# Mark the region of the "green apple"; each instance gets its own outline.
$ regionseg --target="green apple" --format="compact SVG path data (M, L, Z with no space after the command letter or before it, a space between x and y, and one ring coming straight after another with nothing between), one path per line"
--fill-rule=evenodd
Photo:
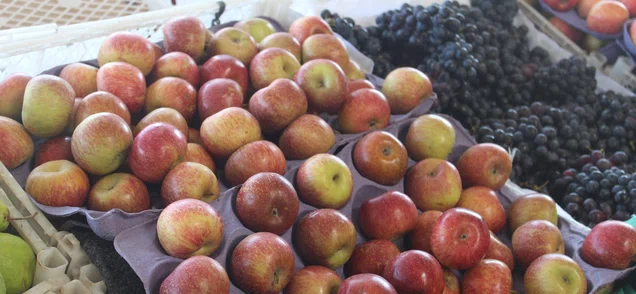
M296 175L297 191L302 201L317 208L329 208L338 209L342 207L347 203L351 196L353 188L353 178L351 172L345 162L333 155L324 153L312 156L303 163L298 170Z
M524 286L527 293L540 294L559 294L563 293L574 294L582 294L587 293L587 283L585 275L580 266L573 260L567 256L562 254L553 253L544 255L535 260L526 271L524 275Z
M445 160L452 150L455 140L456 135L453 127L449 121L438 115L422 115L413 121L408 130L405 141L405 145L409 155L413 160L420 161L427 158L436 158Z
M48 138L60 135L65 129L73 110L75 94L71 85L64 80L56 76L50 75L40 75L30 80L27 85L25 91L22 112L22 118L24 126L31 134L39 137Z
M250 34L254 38L255 42L259 43L266 37L276 32L276 30L271 23L264 19L260 18L250 18L252 19L243 20L235 24L234 27L242 30Z

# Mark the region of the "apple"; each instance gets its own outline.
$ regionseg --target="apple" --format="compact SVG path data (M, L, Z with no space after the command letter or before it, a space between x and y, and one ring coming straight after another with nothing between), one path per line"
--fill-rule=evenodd
M26 130L31 134L38 137L47 138L58 136L64 131L72 113L75 95L73 89L69 83L59 77L50 75L43 74L32 78L27 84L25 90L21 115L23 124Z
M397 246L388 240L382 239L378 239L376 240L371 240L356 246L350 258L344 265L344 274L349 277L360 274L367 273L381 275L383 274L386 263L401 253Z
M317 208L327 208L340 209L347 203L351 196L353 189L353 177L346 163L339 158L331 154L321 153L311 157L301 164L296 174L296 181L297 191L301 199L306 203Z
M574 27L570 25L564 21L554 16L549 19L550 23L560 31L567 37L571 40L576 43L577 42L582 38L583 34L583 33Z
M356 168L361 175L378 183L383 185L390 186L396 185L404 176L407 170L408 164L408 157L406 149L402 143L390 133L382 131L375 131L366 135L356 143L353 152L353 161Z
M545 0L544 3L551 8L556 11L560 11L561 12L570 10L574 8L578 5L579 1L580 0Z
M485 256L488 250L490 242L490 236L487 225L481 217L475 212L462 208L452 208L443 213L436 222L431 233L431 248L434 255L440 263L448 268L462 270L469 269ZM463 254L456 254L459 252Z
M491 231L490 234L491 238L490 239L490 244L487 252L484 259L493 259L498 260L506 264L511 271L515 270L514 269L514 259L513 255L512 250L498 239Z
M462 293L471 294L471 293L478 294L484 293L501 294L509 294L512 290L512 274L510 269L502 262L498 260L489 259L485 259L479 261L476 265L464 273L461 288Z
M349 63L349 56L345 44L335 36L331 34L313 34L304 41L301 41L302 49L302 62L303 64L316 59L327 59L335 62L342 68L346 68Z
M74 100L73 109L68 121L65 130L61 133L64 135L71 136L74 131L76 126L74 122L75 122L75 116L80 103L84 99L82 98L75 98Z
M182 162L177 165L167 173L161 185L161 197L165 206L182 199L186 199L190 198L204 201L208 203L217 199L220 195L220 187L216 177L212 170L202 164L194 162Z
M393 286L385 279L379 275L373 274L358 274L348 278L341 284L337 294L397 294L397 292Z
M605 45L605 41L598 39L592 35L586 34L583 39L583 48L588 52L592 52L597 51Z
M454 145L456 136L455 129L449 121L438 115L431 114L420 116L413 121L409 127L405 140L405 145L409 155L414 161L419 161L430 158L446 159L451 152Z
M305 16L297 19L290 25L289 32L301 44L310 36L316 34L334 34L329 24L317 16Z
M392 241L397 239L415 229L418 218L418 212L416 206L410 198L401 192L395 191L390 191L381 195L363 202L359 209L359 224L362 231L365 235L371 239L386 239Z
M317 112L326 112L330 114L336 114L347 97L348 93L348 82L345 74L335 62L325 59L318 59L307 62L301 66L294 78L295 82L306 92L310 110Z
M564 253L564 247L563 238L558 228L550 222L543 220L533 220L522 225L512 234L512 247L515 258L522 267L526 268L537 258L543 255L551 253Z
M442 268L438 261L431 255L423 251L415 250L410 250L401 253L388 262L385 266L384 270L383 277L394 286L399 293L433 293L442 294L445 284Z
M195 143L201 145L203 145L203 142L201 138L200 133L198 129L190 128L188 130L188 142L191 143Z
M183 161L187 148L187 141L183 133L171 125L164 123L153 123L145 128L135 137L131 147L128 159L132 172L143 181L149 183L160 183L171 168Z
M524 287L527 293L548 294L560 293L577 294L582 294L587 293L587 281L584 273L578 264L569 257L562 254L547 254L540 257L531 264L526 271L524 275ZM556 288L560 290L555 292Z
M169 276L165 278L161 284L159 294L172 294L176 293L185 294L216 293L221 294L230 294L230 280L223 266L215 260L207 256L193 256L180 263Z
M461 294L459 281L456 275L450 270L446 268L443 268L443 274L445 285L444 290L441 294Z
M338 121L341 130L345 133L360 133L372 130L382 129L388 126L390 119L390 107L385 97L380 91L369 89L361 89L348 95L341 107L338 116Z
M295 261L294 253L290 245L282 238L274 234L266 232L260 232L249 235L238 244L232 253L231 262L231 275L235 284L243 291L249 293L280 293L290 281L294 273Z
M593 266L599 268L606 268L616 270L624 270L631 266L633 260L636 255L636 229L626 223L613 220L609 220L600 223L593 227L591 231L585 238L580 253L583 260Z
M223 54L214 56L205 62L200 69L200 82L203 84L211 80L218 78L227 78L233 80L238 83L241 87L243 94L247 94L249 77L248 76L248 71L244 64L236 58L230 55Z
M479 214L484 220L488 226L489 230L496 234L497 234L503 230L506 224L506 213L496 193L492 189L484 187L472 187L462 191L457 207L465 208L473 211Z
M589 12L593 6L597 3L601 1L602 0L580 0L578 6L577 10L579 14L582 18L586 18L588 16Z
M350 58L348 63L343 69L348 79L365 79L366 76L357 63L351 59Z
M257 91L258 90L266 87L271 84L274 80L281 79L293 79L295 75L301 66L298 60L288 51L280 48L267 48L255 55L249 66L251 83Z
M148 126L152 124L160 122L169 124L173 126L178 129L181 133L185 135L189 135L189 131L187 123L184 117L177 110L170 108L166 107L162 107L154 110L149 113L141 119L135 127L133 131L135 137L144 129Z
M604 0L593 5L586 18L586 23L589 29L592 31L603 34L616 34L620 32L624 24L629 18L630 14L625 5L618 1L608 0Z
M408 242L410 250L411 249L424 251L432 254L431 243L431 235L433 227L437 220L443 213L440 211L433 210L425 211L419 215L414 229L408 236Z
M57 160L67 160L72 162L74 160L73 158L71 146L71 137L60 136L48 139L38 148L35 159L34 168L46 162ZM7 144L0 143L3 146L7 146ZM0 118L0 122L1 122L3 118Z
M225 159L241 147L251 142L256 141L261 139L261 129L259 124L255 117L246 110L236 107L230 107L220 111L204 120L200 129L200 134L204 144L209 153L216 159Z
M20 73L15 73L10 75L0 82L0 116L7 117L17 121L21 121L21 114L26 86L32 77L28 75Z
M356 231L354 225L345 215L338 211L333 209L319 209L311 212L301 218L295 226L295 231L293 235L293 242L299 255L307 265L319 265L327 267L331 269L335 269L343 265L349 259L355 248L356 242Z
M28 176L26 182L25 190L34 200L43 205L58 207L69 206L79 207L83 205L87 197L89 190L89 181L88 177L80 167L70 161L64 160L57 160L47 162L33 169Z
M287 160L293 160L306 159L314 155L322 153L327 153L335 144L335 135L332 128L321 118L315 115L309 114L304 114L292 122L283 132L279 138L279 146Z
M299 201L295 190L291 183L281 175L270 172L262 172L250 177L241 187L236 197L236 214L243 225L249 229L256 232L260 232L264 231L280 235L286 232L294 223L298 215L299 207Z
M405 194L411 198L419 209L423 211L432 210L445 211L456 206L462 191L461 179L457 170L450 162L441 159L429 158L419 162L409 169L404 179L404 188Z
M148 113L160 107L167 107L172 108L180 112L187 121L192 120L196 111L197 101L197 92L193 86L186 81L180 78L170 77L165 77L158 80L147 88L145 102L145 111Z
M170 204L161 212L157 221L157 236L162 247L168 255L178 258L184 259L198 255L211 255L220 245L224 236L224 223L220 214L211 206L201 200L193 199L182 199Z
M212 115L226 108L233 107L240 107L243 105L244 95L240 85L233 80L225 78L217 78L207 82L199 89L197 101L199 118L203 120Z
M199 163L209 168L213 173L216 169L216 166L211 156L207 152L202 145L195 143L188 143L184 162L194 162Z
M365 89L363 88L370 89L375 89L375 86L369 81L365 79L349 79L348 84L349 94L354 92L360 89Z
M163 50L160 46L155 43L149 41L154 51L155 55L155 66L157 63L158 59L164 55L164 51Z
M73 88L75 93L75 97L82 98L92 93L97 91L97 84L96 80L98 69L95 67L82 63L71 63L63 68L59 75L59 77L67 81Z
M139 113L143 109L146 92L146 83L145 78L141 71L135 67L127 63L121 62L110 62L99 68L97 75L97 90L110 92L122 100L126 105L131 114Z
M635 46L636 46L636 21L633 21L629 27L629 30L630 38Z
M630 17L632 17L636 16L636 1L632 0L617 0L619 1L625 5L625 6L628 10L630 14Z
M155 63L155 52L149 41L140 35L128 32L115 32L108 36L102 43L99 48L97 60L100 67L104 66L106 63L118 61L128 63L138 68L144 76L148 75L152 69Z
M171 52L160 57L156 62L154 67L149 76L148 80L152 83L164 77L175 77L183 79L190 83L194 88L198 88L200 76L198 67L194 59L187 54L182 52Z
M283 32L276 32L262 39L258 45L258 49L261 51L270 48L280 48L289 51L296 59L299 63L301 60L301 46L299 42L292 34Z
M225 177L231 186L240 185L254 175L264 172L270 172L282 175L286 172L286 163L285 158L281 150L274 144L268 141L262 140L258 140L247 144L241 147L229 157L225 165Z
M320 266L307 266L296 272L284 290L284 294L294 294L317 293L337 293L340 286L343 281L338 275L337 273L330 269Z
M528 221L537 220L546 220L557 226L558 218L556 204L553 199L546 195L542 194L529 194L521 197L515 200L510 207L508 211L510 231L513 232L519 227Z
M250 64L251 61L258 52L257 44L253 37L243 30L231 27L227 27L220 30L215 33L212 38L208 48L208 54L211 56L223 54L227 54L235 57L245 65Z
M129 126L131 122L131 117L128 109L121 99L110 93L101 91L97 91L92 93L81 99L76 110L74 113L74 120L73 122L76 127L89 116L95 114L102 112L107 112L115 114L122 118Z
M276 32L276 30L272 24L268 21L264 19L260 18L251 18L249 19L243 20L236 23L233 27L240 29L250 34L257 43L261 42L264 38Z
M414 68L408 67L402 67L394 70L387 75L382 86L382 91L385 95L391 107L391 113L396 114L404 114L412 110L422 102L429 98L432 94L432 84L427 75Z
M251 98L248 105L248 109L258 121L264 134L271 134L278 133L283 130L297 118L306 113L307 109L307 99L302 89L295 83L292 80L281 78L275 80L268 86L257 91Z
M206 37L208 32L202 21L193 16L184 16L182 17L172 18L165 23L163 27L163 39L166 53L174 52L176 51L185 53L194 59L195 62L200 62L205 52L205 48L207 44Z
M500 189L507 182L512 170L512 159L505 149L495 144L489 143L484 143L475 145L471 147L463 153L458 162L457 166L465 187L476 186L481 186L490 188L494 190Z
M0 162L10 170L19 166L31 158L34 152L34 146L33 141L30 136L22 125L11 118L0 116L0 147Z
M133 175L125 173L112 173L98 180L91 188L89 192L87 205L89 210L104 211L108 211L112 209L120 209L125 212L132 213L140 212L146 210L150 207L150 201L148 189L142 181Z

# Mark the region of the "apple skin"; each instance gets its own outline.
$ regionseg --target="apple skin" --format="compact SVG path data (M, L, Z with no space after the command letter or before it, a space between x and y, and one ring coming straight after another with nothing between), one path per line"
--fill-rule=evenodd
M211 80L219 78L227 78L233 80L238 83L241 87L243 95L247 93L249 80L248 71L244 64L239 60L231 55L221 54L212 57L203 64L200 69L200 82L203 84Z
M74 118L73 122L76 127L89 116L95 114L102 112L107 112L115 114L122 118L129 126L131 122L131 117L128 109L121 99L110 93L101 91L97 91L92 93L81 99L75 112L74 113Z
M356 231L354 225L345 215L334 209L319 209L311 212L300 219L294 227L293 242L298 253L305 263L309 265L317 265L324 266L331 269L335 269L345 264L352 254L356 245Z
M346 163L334 155L322 153L311 157L301 164L296 175L296 183L297 191L302 201L317 208L326 208L341 209L349 200L353 190L353 177Z
M365 79L355 79L351 80L351 78L348 83L349 94L354 92L357 90L366 88L369 89L375 89L375 86L369 81Z
M195 143L203 146L203 142L201 138L200 133L198 129L190 128L188 130L188 142L191 143Z
M579 1L580 0L544 0L545 4L552 8L553 10L562 12L570 10L574 8L578 5Z
M220 195L220 188L216 177L212 170L201 164L193 162L182 162L170 170L165 177L161 185L161 197L165 205L168 205L182 199L190 198L204 201L208 203L217 199Z
M356 168L361 175L373 181L383 185L390 186L396 185L405 176L408 166L408 157L406 149L402 143L390 133L382 131L375 131L366 135L356 143L353 152L353 162Z
M127 157L131 146L133 142L133 134L128 124L120 117L111 113L102 112L89 116L77 126L71 138L71 146L74 160L83 169L90 174L99 175L105 175L113 172L123 164Z
M178 258L185 259L197 255L211 255L220 245L224 236L224 223L220 214L210 205L200 200L194 199L181 199L169 205L161 212L157 221L157 236L162 247L168 255Z
M61 136L48 139L39 147L35 157L34 168L46 162L57 160L67 160L72 162L74 160L73 158L71 146L71 137L66 136ZM6 146L8 145L1 142L2 146ZM0 118L0 122L2 122L2 118Z
M309 114L304 114L292 122L283 132L279 138L279 146L287 160L293 160L306 159L314 155L322 153L327 153L335 144L335 135L333 129L321 118L315 115Z
M247 144L261 139L261 128L256 118L246 110L238 107L231 107L222 110L204 120L200 129L200 134L207 151L216 159L225 159L241 147Z
M75 120L75 116L80 103L84 99L82 98L75 98L74 100L73 109L68 121L65 130L61 133L64 135L71 136L74 131L76 126L74 122Z
M243 183L252 176L264 172L271 172L283 175L286 169L286 163L285 158L281 150L274 144L268 141L260 140L246 144L233 153L228 159L225 165L225 177L232 187Z
M433 93L432 84L427 75L414 68L408 67L402 67L394 70L387 75L382 87L382 91L385 95L391 107L391 114L405 114L412 110L421 103L430 97Z
M251 18L249 19L243 20L236 23L233 27L240 29L250 34L257 43L261 42L264 38L276 32L276 30L272 24L268 21L264 19L260 18Z
M428 210L430 211L425 211L419 215L414 229L409 235L408 242L409 240L409 248L415 250L419 250L424 251L428 253L432 253L431 244L431 235L433 227L437 220L442 214L442 211Z
M146 83L145 78L141 71L135 67L127 63L121 62L110 62L99 68L97 75L97 90L111 93L121 99L126 105L131 114L139 113L143 109L146 93Z
M507 265L510 270L513 271L515 262L514 261L514 257L511 249L499 240L491 231L490 234L491 238L490 239L490 244L487 252L484 259L493 259L498 260L502 262Z
M632 17L636 16L636 1L632 0L617 0L620 2L624 4L628 10L630 14L630 17Z
M423 211L432 210L445 211L456 206L462 191L462 185L458 170L450 162L440 159L430 158L419 162L409 169L404 179L404 188L405 194L411 198L419 209Z
M27 84L25 90L21 115L22 123L27 131L31 134L38 137L47 138L58 136L64 131L72 113L75 95L73 89L69 83L59 77L50 75L40 75L31 79Z
M251 82L255 89L259 90L268 86L274 81L278 79L293 79L295 75L301 66L298 60L288 51L280 48L267 48L255 55L250 64L249 69Z
M636 229L625 223L619 221L609 220L600 223L593 227L591 231L586 237L580 251L582 259L594 267L621 270L627 269L636 255Z
M97 84L96 80L98 69L95 67L82 63L73 63L64 67L60 73L59 77L67 81L73 88L75 93L75 97L82 98L92 93L97 91Z
M69 206L79 207L83 206L89 191L89 181L88 177L80 167L70 161L64 160L57 160L45 163L33 169L28 176L26 182L25 190L34 200L43 205L58 207Z
M150 42L140 35L128 32L115 32L110 35L104 40L100 46L97 59L100 67L101 67L107 63L116 61L128 63L138 68L144 76L148 75L154 66L156 58L155 57L154 49L150 44Z
M344 265L344 274L348 277L360 274L367 273L382 275L387 262L391 260L401 253L395 244L388 240L382 239L378 239L376 240L371 240L356 246L350 258Z
M507 182L512 170L512 161L505 149L497 145L489 143L484 143L475 145L471 147L463 153L458 162L457 166L465 187L476 186L481 186L490 188L494 190L500 189Z
M207 293L230 294L230 280L223 266L215 260L207 256L193 256L180 263L169 276L165 278L161 284L159 294L194 294Z
M512 274L510 269L502 262L498 260L489 259L485 259L479 261L476 265L464 273L461 288L461 293L472 294L490 293L495 294L507 294L511 293L512 287Z
M382 129L388 126L390 119L390 107L385 97L380 91L369 89L361 89L348 95L341 107L338 116L338 122L343 133L361 133L366 131Z
M327 59L333 61L339 65L341 69L346 67L349 62L349 56L346 47L342 41L332 34L314 34L309 37L303 42L301 42L302 48L302 62L303 64L316 59Z
M178 129L181 133L185 135L189 135L189 131L187 123L184 117L177 110L170 108L166 107L162 107L154 110L149 113L140 120L135 127L133 131L135 137L144 129L151 124L160 122L169 124L173 126Z
M162 56L156 61L155 65L148 78L148 80L152 83L163 77L177 77L185 80L195 88L199 88L199 82L200 76L198 67L194 59L187 54L182 52L171 52Z
M214 173L216 169L216 166L211 156L207 152L202 145L195 143L188 143L184 162L194 162L199 163L209 168Z
M239 84L233 80L225 78L217 78L207 82L199 89L197 101L199 118L203 120L212 115L226 108L233 107L242 107L244 99L244 94Z
M211 56L223 54L227 54L235 57L247 66L258 52L257 44L254 39L246 31L231 27L227 27L216 32L213 36L209 44L208 53Z
M558 217L556 204L553 199L546 195L542 194L531 194L520 197L511 204L508 212L510 231L513 232L519 227L528 221L537 220L547 220L556 226L558 223Z
M307 110L307 99L302 89L295 83L292 80L281 78L274 81L268 86L256 92L251 98L249 102L248 109L258 121L264 134L271 134L278 133L283 130L297 118L303 115Z
M393 286L385 279L382 276L374 274L358 274L348 278L341 284L337 294L397 294L397 292Z
M316 34L333 34L331 27L323 20L319 17L315 16L305 16L295 20L290 26L289 33L302 45L305 40L310 36Z
M438 261L431 254L417 250L410 250L401 253L395 257L385 265L383 277L394 286L399 293L409 294L424 293L440 294L444 291L445 283L442 268Z
M557 227L548 221L542 220L534 220L524 224L514 231L512 238L512 247L515 258L522 267L527 268L534 260L543 255L551 253L564 253L564 245L561 233Z
M348 63L343 69L348 79L365 79L366 76L357 63L351 59L350 58Z
M497 234L503 230L506 224L507 217L504 209L496 194L492 189L484 187L472 187L462 191L457 207L462 207L473 211L479 214L484 220L488 226L488 227L493 233Z
M135 213L147 210L150 206L150 202L149 193L145 184L139 179L133 175L125 173L114 173L106 176L97 181L91 188L89 192L87 206L90 210L103 211L108 211L117 208L129 213Z
M164 55L164 52L162 48L155 43L151 42L150 43L154 51L155 55L155 66L157 61L157 60Z
M593 5L586 18L586 24L590 30L603 34L615 34L620 32L624 24L629 18L630 14L625 5L619 1L607 0L603 0Z
M147 88L145 102L145 111L148 113L158 108L165 107L172 108L180 112L187 121L191 121L196 112L197 100L197 92L191 84L181 78L171 77L165 77L158 80Z
M128 159L132 172L143 181L149 183L157 183L161 182L170 169L183 161L187 150L187 141L183 133L171 125L164 123L153 123L142 130L135 138L131 147Z
M524 275L524 287L527 293L548 294L564 293L573 294L583 294L587 293L587 281L584 273L578 264L573 260L567 256L562 254L547 254L540 257L529 266Z
M409 155L414 161L419 161L430 158L446 159L451 152L454 145L456 136L455 129L449 121L438 115L430 114L432 115L423 115L414 120L409 127L405 140L405 145Z
M164 44L166 53L174 52L176 51L185 53L192 57L195 62L200 62L203 56L205 48L207 44L206 39L207 31L204 24L197 18L192 16L185 16L170 19L164 24L163 28Z
M551 17L549 21L555 27L571 40L576 43L577 42L582 38L583 34L582 32L575 28L570 25L564 21L556 17Z
M280 293L290 281L294 273L295 261L294 253L290 245L282 238L274 234L266 232L260 232L249 235L238 244L232 253L231 262L231 275L235 284L243 291L249 293Z
M296 272L284 290L284 294L294 294L317 293L337 293L338 290L343 281L338 275L337 273L330 269L320 266L308 266Z
M294 77L295 82L306 92L310 110L317 112L326 112L330 114L336 114L349 94L347 77L340 67L333 61L325 59L317 59L305 63L300 68Z
M589 12L594 5L603 0L580 0L577 9L578 13L581 17L585 19L589 13Z
M441 294L459 294L461 293L460 288L460 284L458 279L456 275L450 270L446 268L443 268L443 274L445 285L444 290Z
M381 195L363 202L359 209L359 224L362 231L365 235L371 239L386 239L392 241L399 238L413 230L417 224L418 214L417 208L411 199L403 193L396 191L390 191Z
M299 63L301 60L301 46L299 42L292 34L284 32L276 32L262 39L258 45L260 51L264 50L268 48L279 48L284 49L291 53L296 59Z
M436 222L431 233L431 248L434 255L441 264L449 268L454 269L464 270L473 266L484 257L488 250L490 242L490 235L487 225L477 213L463 208L452 208L441 215Z
M10 75L0 82L0 116L8 117L16 121L21 121L21 115L23 104L23 99L26 87L26 86L32 77L28 75L20 73L15 73Z
M0 161L10 170L17 167L31 158L34 152L34 146L32 138L21 124L11 118L0 116L0 147Z
M282 176L278 174L269 172L263 172L250 177L241 187L236 197L236 214L243 225L255 232L259 232L264 231L280 235L286 232L294 223L298 215L299 207L299 200L292 184Z

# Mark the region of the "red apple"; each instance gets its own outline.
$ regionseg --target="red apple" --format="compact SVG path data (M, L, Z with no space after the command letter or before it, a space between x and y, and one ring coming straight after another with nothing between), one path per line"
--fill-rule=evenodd
M87 205L89 209L99 211L108 211L116 208L129 213L134 213L146 210L150 207L150 201L148 189L142 181L133 175L125 173L114 173L106 176L97 181L91 188L89 192Z
M28 176L26 182L25 190L34 200L43 205L58 207L69 206L79 207L83 206L89 191L89 182L88 177L80 167L70 161L64 160L56 160L47 162L33 169Z
M189 135L189 131L187 123L184 117L176 110L171 108L166 107L162 107L154 110L149 113L141 119L135 127L133 131L135 137L144 129L148 126L152 124L160 122L169 124L173 126L178 129L181 133L185 135Z
M217 78L207 82L200 87L198 94L198 112L200 120L204 120L208 117L226 108L233 107L240 107L243 105L244 95L240 85L233 80L225 78Z
M366 135L356 143L353 152L353 162L356 168L361 175L382 185L391 186L396 185L404 176L408 167L408 157L407 152L403 144L391 134L383 131L375 131Z
M335 36L330 34L315 34L308 37L305 41L301 41L302 47L302 63L306 63L312 60L319 59L327 59L333 61L338 64L341 69L349 65L349 56L345 44Z
M274 81L268 86L257 91L251 98L249 102L249 110L259 122L263 133L270 134L278 133L283 130L297 118L304 114L307 110L307 99L304 92L297 84L290 80L281 78Z
M57 137L51 138L44 142L38 149L35 159L34 168L46 162L65 159L63 160L73 161L73 158L71 146L71 137L59 136L61 137Z
M122 100L126 105L131 114L135 114L141 111L143 107L146 93L146 84L145 77L139 69L127 63L121 62L110 62L100 67L97 74L97 90L110 92Z
M254 175L264 172L270 172L282 175L286 172L286 163L285 158L281 150L274 144L268 141L262 140L249 143L243 146L233 153L228 159L225 165L225 176L232 187L241 184Z
M290 26L289 31L298 41L301 45L309 36L316 34L333 34L331 27L323 20L319 17L315 16L305 16L295 20Z
M279 146L285 156L289 160L306 159L314 155L322 153L327 153L335 144L335 135L332 128L321 118L315 115L309 114L304 114L292 122L283 132L279 138Z
M163 27L164 44L166 53L174 52L176 51L186 53L197 62L200 62L205 52L205 48L207 44L206 39L208 32L202 21L193 16L184 16L171 19L166 22Z
M199 294L203 293L230 294L230 280L223 266L215 260L206 256L194 256L187 259L178 265L169 276L165 278L161 284L159 294Z
M509 247L504 244L490 231L490 244L487 252L484 259L493 259L498 260L506 264L511 271L515 270L514 269L514 259L512 251Z
M527 293L550 294L555 293L555 289L559 289L559 293L578 294L583 294L587 293L587 283L585 275L580 266L573 260L567 256L562 254L546 254L534 261L526 271L524 275L524 287Z
M83 98L89 94L97 91L97 85L96 80L98 69L92 66L82 63L71 63L63 68L59 75L59 77L67 81L71 85L75 92L75 96L79 98Z
M153 123L142 130L135 138L131 147L128 159L133 173L142 180L149 183L157 183L161 182L170 169L179 163L183 161L187 148L187 141L183 133L171 125L164 123Z
M359 224L363 233L371 239L381 239L394 240L413 230L417 224L418 214L417 208L411 199L403 193L396 191L391 191L363 202L359 209Z
M349 277L341 284L337 294L397 294L395 289L387 280L380 276L375 274L360 274Z
M466 294L480 294L484 293L501 294L509 294L512 290L512 276L511 271L502 261L490 259L485 259L480 261L466 272L463 277L461 291Z
M214 56L205 62L200 69L200 81L202 84L217 78L227 78L233 80L238 83L241 87L243 94L246 94L248 89L248 72L244 64L236 58L230 55L224 54Z
M272 24L268 20L261 18L248 18L250 19L243 20L236 23L233 27L238 28L250 34L254 39L257 43L262 41L267 36L272 34L277 31Z
M204 120L200 129L200 134L204 144L209 153L216 159L225 159L241 147L247 144L261 139L261 131L260 126L255 117L246 110L236 107L231 107L222 110Z
M582 18L586 18L589 13L589 12L593 6L597 3L601 1L602 0L580 0L578 6L577 10L579 14Z
M387 262L391 260L401 253L395 244L390 241L383 239L378 239L366 242L356 246L349 260L345 263L344 272L346 276L351 276L366 273L370 273L379 275L383 275L384 268Z
M574 8L578 5L579 1L580 0L544 0L544 3L551 8L556 11L566 11L570 10Z
M502 231L506 224L506 213L496 193L492 189L484 187L472 187L462 191L457 207L462 207L473 211L479 214L484 220L492 232L496 234Z
M352 80L349 80L348 84L349 94L354 92L357 90L366 88L369 89L375 89L375 86L369 81L365 79L356 79Z
M212 170L201 164L193 162L182 162L177 165L168 172L161 185L161 197L165 205L168 205L179 200L191 198L201 200L205 202L210 202L217 199L220 195L220 188L216 177Z
M427 75L414 68L408 67L402 67L394 70L387 75L382 87L382 91L386 96L391 108L391 113L396 114L404 114L412 110L421 103L430 97L433 93L432 84Z
M634 0L617 0L619 1L625 5L628 10L630 14L630 17L632 17L636 16L636 1Z
M494 190L500 189L507 182L512 170L512 161L505 149L497 145L488 143L474 145L463 153L458 162L457 166L465 187L476 186L481 186L490 188Z
M250 73L250 80L255 89L258 90L268 86L276 79L293 79L300 67L299 61L288 51L280 48L267 48L255 55L251 62L249 67Z
M600 223L593 227L590 233L586 236L580 251L582 259L586 262L595 267L617 270L624 270L631 266L636 256L636 229L626 223L612 220L608 220Z
M102 112L107 112L115 114L122 118L126 123L130 125L131 117L127 107L121 99L110 93L101 91L97 91L86 96L85 98L81 99L75 112L74 113L74 120L73 122L76 127L90 115Z
M445 284L442 268L438 261L430 254L419 250L410 250L399 254L386 264L384 270L383 277L393 285L399 293L423 293L442 294Z
M104 66L106 63L118 61L119 62L126 62L138 68L144 76L149 74L153 67L156 59L153 47L150 44L145 38L138 34L127 32L115 32L110 35L104 40L100 46L97 59L100 67Z
M440 159L430 158L419 162L409 169L404 179L404 191L414 202L419 210L423 211L432 210L445 211L455 206L459 200L462 190L461 179L457 170L450 162Z
M33 140L24 127L19 123L10 118L0 116L0 147L0 161L10 170L15 168L31 158L33 156L34 148Z
M190 83L194 88L198 88L200 76L198 67L194 59L187 54L182 52L171 52L160 57L157 61L153 69L148 78L148 80L152 83L163 77L175 77L183 79Z
M440 211L430 210L424 212L418 216L417 222L415 228L409 235L409 248L411 249L424 251L432 254L431 245L431 235L433 227L437 220L443 213Z
M353 189L353 178L351 172L345 162L333 155L324 153L315 155L306 160L299 168L296 175L296 182L298 194L303 202L318 208L327 208L340 209L347 203L351 196Z
M337 273L330 269L320 266L308 266L296 272L284 290L285 294L325 293L336 293L341 285L342 280Z
M318 59L307 62L303 64L295 75L294 79L307 95L309 107L312 111L319 112L326 112L330 114L336 114L347 97L348 93L348 81L346 75L336 63L330 60L324 59Z
M446 268L443 268L443 274L445 285L444 290L441 294L460 294L460 286L459 281L457 277L452 271Z
M490 236L488 228L483 219L476 212L461 208L452 208L441 215L435 224L431 236L431 248L435 256L440 263L448 268L455 269L464 270L473 266L484 257L488 250L490 242Z
M608 0L604 0L593 5L586 18L586 22L589 29L592 31L603 34L618 34L622 29L624 24L629 18L630 14L625 5L618 1Z
M570 25L564 21L554 16L550 18L550 23L560 31L567 37L571 40L576 43L577 42L582 38L583 34L583 33L574 27Z
M522 267L527 268L534 260L543 255L551 253L564 253L564 245L561 233L557 227L548 221L542 220L534 220L524 224L514 231L512 238L512 246L515 258Z
M223 54L227 54L235 57L245 65L250 64L251 61L258 52L257 44L252 36L243 30L231 27L227 27L215 32L209 44L208 53L211 56Z
M165 77L158 80L148 87L145 100L145 111L148 113L157 108L166 107L172 108L180 112L187 121L189 121L193 118L196 111L197 101L197 93L194 87L186 81L182 79L173 77Z
M164 51L163 50L158 44L151 42L150 43L153 48L155 55L155 65L157 61L157 60L164 55Z
M207 152L204 147L199 144L195 143L188 143L184 162L194 162L199 163L209 168L213 173L216 169L216 166L211 156Z
M528 221L537 220L547 220L556 226L558 223L558 217L556 205L553 199L546 195L542 194L529 194L521 197L515 200L510 207L508 211L510 231L513 232L519 227Z
M299 42L292 34L283 32L278 32L267 36L258 44L258 47L261 51L268 48L279 48L284 49L290 52L296 59L299 63L301 60L301 46Z
M21 121L21 114L23 103L23 99L27 83L31 80L32 77L21 73L16 73L10 75L0 82L0 116L4 116L17 121Z
M338 122L343 133L361 133L370 130L376 130L385 128L390 123L390 107L385 97L380 91L369 89L361 89L353 93L349 94L342 105L338 114Z

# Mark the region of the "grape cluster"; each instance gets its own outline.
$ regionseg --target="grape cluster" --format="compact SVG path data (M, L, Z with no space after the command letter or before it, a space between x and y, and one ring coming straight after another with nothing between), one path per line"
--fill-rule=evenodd
M551 66L541 68L535 73L534 80L536 92L534 96L536 100L543 101L548 101L553 104L560 105L571 102L575 102L580 105L584 105L588 104L593 105L596 103L597 99L594 94L596 88L595 67L587 66L584 58L580 57L571 57L573 58L564 59Z
M609 152L622 151L631 156L635 148L634 143L636 132L636 105L634 101L634 97L627 97L610 91L601 94L599 98L600 105L598 108L600 111L598 115L598 133L602 141L598 148Z

